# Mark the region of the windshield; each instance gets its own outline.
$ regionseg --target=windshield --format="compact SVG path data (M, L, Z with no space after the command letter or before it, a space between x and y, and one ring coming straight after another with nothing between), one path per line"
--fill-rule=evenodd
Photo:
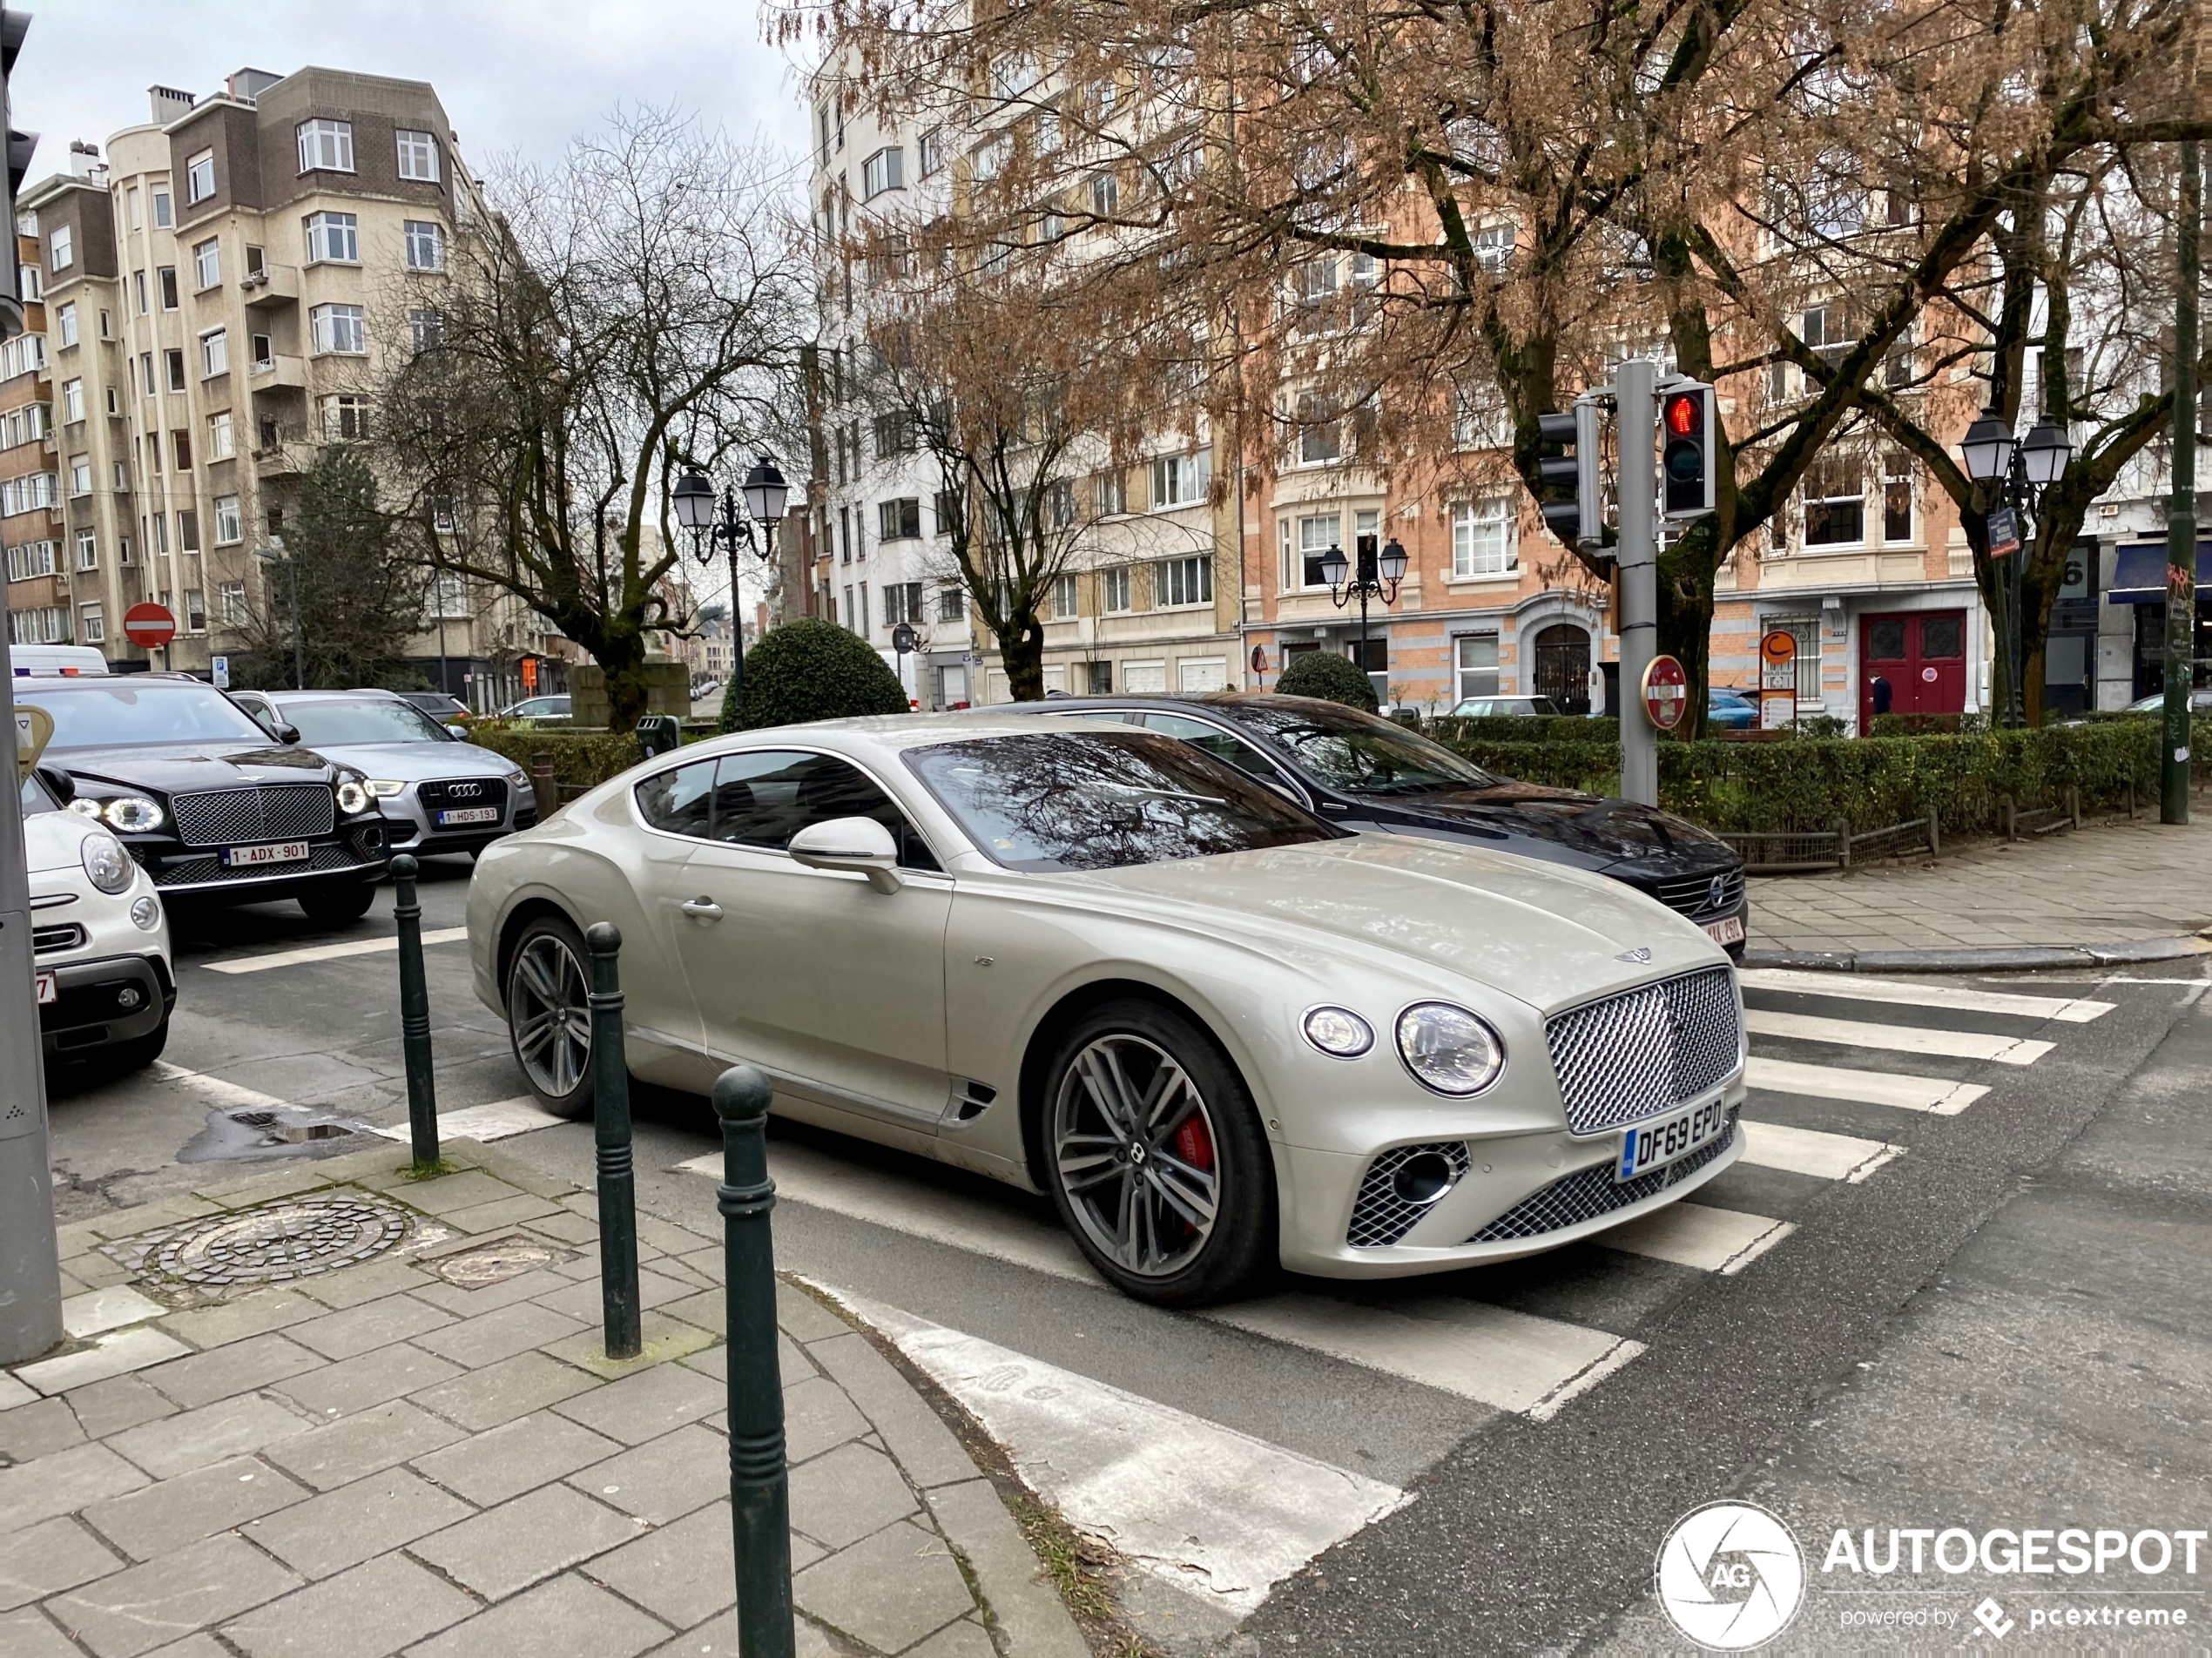
M1400 725L1348 708L1315 702L1295 707L1285 704L1224 704L1219 711L1235 722L1271 738L1288 750L1303 770L1325 785L1353 793L1383 795L1431 793L1445 790L1494 787L1499 780L1441 745Z
M278 705L279 716L300 730L303 742L312 748L360 744L450 742L450 733L417 708L405 702L365 698L361 699L283 703Z
M1335 839L1339 833L1211 757L1175 740L1134 731L1117 733L1085 731L983 738L919 749L906 755L907 763L979 846L1001 866L1032 872L1109 869Z
M177 680L131 684L131 677L117 677L115 683L90 684L80 678L65 691L19 682L15 691L16 701L45 708L56 724L51 750L173 745L214 742L269 745L270 734L212 686Z
M44 785L34 773L24 778L21 790L21 809L26 818L37 813L53 812L60 809Z

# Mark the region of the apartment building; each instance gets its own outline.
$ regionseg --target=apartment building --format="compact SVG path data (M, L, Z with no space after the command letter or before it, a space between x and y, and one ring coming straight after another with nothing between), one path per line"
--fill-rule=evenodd
M25 332L0 344L0 543L4 543L10 641L26 644L67 643L75 639L60 492L61 480L51 412L51 365L47 348L47 308L42 299L40 245L37 236L19 231L16 238L21 295L24 302Z
M63 624L78 642L99 644L115 662L199 671L246 646L253 617L283 614L282 537L306 472L322 445L365 439L374 418L370 388L390 359L434 338L455 239L486 221L484 206L429 84L312 68L286 77L246 68L205 98L158 85L150 91L150 120L112 135L104 166L87 145L75 146L70 169L24 192L24 226L36 233L51 326L38 334L55 366L44 396L58 441L47 465L56 475L74 614ZM435 684L482 708L521 694L523 658L544 653L543 625L512 599L448 572L433 582L425 627L408 652ZM142 596L164 603L178 623L172 645L147 653L121 637L119 613ZM10 610L51 609L18 601L11 582Z

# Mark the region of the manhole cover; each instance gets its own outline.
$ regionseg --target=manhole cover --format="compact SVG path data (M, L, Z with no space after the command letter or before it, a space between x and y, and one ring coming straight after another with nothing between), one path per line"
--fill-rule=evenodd
M469 1289L487 1287L534 1270L577 1258L574 1252L519 1237L508 1237L446 1256L428 1264L428 1270L454 1286Z
M320 1275L368 1259L392 1247L405 1236L410 1221L406 1210L371 1193L350 1192L278 1201L223 1216L211 1217L139 1238L118 1240L110 1250L150 1278L212 1293Z

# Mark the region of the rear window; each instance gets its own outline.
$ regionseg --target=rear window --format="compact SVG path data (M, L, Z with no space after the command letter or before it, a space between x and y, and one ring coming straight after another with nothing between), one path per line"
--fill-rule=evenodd
M981 849L1007 868L1039 873L1116 868L1336 839L1341 833L1250 779L1240 772L1185 744L1132 730L1086 729L981 738L911 750L905 762Z

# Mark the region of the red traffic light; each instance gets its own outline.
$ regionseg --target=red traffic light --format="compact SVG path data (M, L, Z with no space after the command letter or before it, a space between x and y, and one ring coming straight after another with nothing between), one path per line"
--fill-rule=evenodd
M1676 437L1691 437L1698 435L1701 423L1702 397L1693 394L1682 394L1667 398L1664 410L1664 423L1669 433Z

